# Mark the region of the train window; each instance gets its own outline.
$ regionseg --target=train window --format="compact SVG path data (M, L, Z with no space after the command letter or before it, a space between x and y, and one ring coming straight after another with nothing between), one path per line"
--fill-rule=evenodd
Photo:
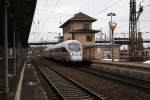
M53 53L58 52L58 49L53 49L52 51Z
M67 52L67 51L63 46L61 49L61 52Z
M71 42L73 43L68 43L68 48L72 51L80 51L80 44L75 42Z
M54 53L54 50L51 50L51 53Z
M61 52L61 48L57 48L55 52Z

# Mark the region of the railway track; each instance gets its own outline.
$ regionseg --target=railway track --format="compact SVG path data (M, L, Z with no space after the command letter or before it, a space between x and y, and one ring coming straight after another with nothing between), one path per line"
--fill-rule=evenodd
M40 72L42 75L53 89L56 93L59 100L105 100L105 98L97 94L96 91L91 91L86 88L82 86L81 85L70 78L66 76L64 76L64 75L49 67L47 67L48 65L41 63L43 64L37 65L40 67L37 67Z
M80 67L78 67L83 65L79 65L79 66L74 69L77 69L83 71L90 74L95 75L99 77L103 77L108 78L112 80L118 81L129 85L137 88L143 89L147 91L150 91L150 81L147 81L140 79L127 76L124 76L117 73L112 73L108 71L100 70L102 69L92 68L92 66L88 66ZM75 65L70 65L70 67L72 66L73 69L75 67L73 66Z
M129 85L130 85L140 88L150 91L150 82L138 79L125 76L119 75L120 74L116 74L109 72L104 71L97 69L96 69L89 67L86 67L82 68L77 68L80 70L90 74L95 75L99 77L103 77L111 79L125 83Z

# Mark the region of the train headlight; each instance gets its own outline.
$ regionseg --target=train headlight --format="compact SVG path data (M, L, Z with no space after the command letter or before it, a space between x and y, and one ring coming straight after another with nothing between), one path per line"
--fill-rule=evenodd
M81 53L79 53L79 56L81 56Z
M70 53L71 57L73 54L74 53Z
M75 53L72 53L72 56L76 56Z
M69 54L72 56L76 56L76 54L72 52Z

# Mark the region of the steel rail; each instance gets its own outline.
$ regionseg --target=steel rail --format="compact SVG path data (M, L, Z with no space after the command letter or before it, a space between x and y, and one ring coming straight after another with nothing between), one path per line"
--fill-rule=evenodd
M149 82L142 80L138 79L125 76L120 75L113 73L104 71L97 69L91 68L85 67L87 68L77 68L80 70L90 74L95 75L99 77L100 76L101 77L105 77L110 79L114 79L114 80L129 84L130 85L145 89L149 91L150 91L150 82Z
M42 74L42 76L49 85L53 90L55 93L57 97L55 98L58 98L60 100L65 100L63 99L64 97L63 96L58 90L52 83L48 78L46 74L42 71L40 67L41 67L40 63L38 62L37 64L37 61L34 61L34 63L36 66L37 71L41 72L40 73L41 76Z
M91 74L94 75L107 78L111 79L125 83L129 85L136 86L136 87L144 89L150 91L150 81L146 81L141 79L131 77L120 75L117 73L113 73L106 71L94 68L92 68L89 66L85 66L83 67L79 67L75 68L80 70ZM72 66L74 65L69 65ZM135 67L138 68L140 67Z
M52 68L49 67L48 66L48 64L41 63L46 66L47 66L47 69L46 67L45 71L43 71L44 74L47 73L47 75L44 75L48 78L49 77L47 77L49 73L50 77L54 76L53 77L55 78L49 79L48 79L51 83L58 91L62 96L64 100L67 99L75 99L82 100L80 99L93 100L105 100L105 98L97 94L96 91L91 91L81 85L75 81L68 77L58 72ZM55 73L56 75L53 74ZM47 70L48 72L46 72ZM49 71L48 70L49 68ZM51 72L52 71L54 72ZM60 83L62 84L59 84Z

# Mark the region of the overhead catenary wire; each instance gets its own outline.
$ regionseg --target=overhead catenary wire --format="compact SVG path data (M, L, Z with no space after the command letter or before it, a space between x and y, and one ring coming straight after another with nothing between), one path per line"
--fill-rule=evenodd
M54 11L58 5L60 1L61 0L57 0L53 8L50 13L47 17L43 22L43 24L41 28L41 32L43 30L49 19L52 15Z
M150 4L147 4L147 2L144 2L148 0L141 0L140 3L140 5L143 4L143 7L146 8L150 6ZM150 1L150 0L149 0L149 1Z
M108 9L116 5L122 1L124 0L120 0L116 2L115 2L103 9L99 11L92 16L94 16L98 15Z
M61 21L61 25L65 20L66 22L67 17L63 17L65 16L72 17L73 15L72 13L72 15L68 13L70 11L66 12L68 11L61 12L59 9L57 13L56 11L59 7L60 9L60 4L59 2L61 2L62 4L63 0L62 2L60 0L58 3L57 2L58 0L57 1L55 0L55 1L51 9L49 9L49 14L46 14L47 16L46 15L44 21L46 22L41 21L41 25L40 29L43 30L39 32L42 32L46 30L49 23L53 23L54 21L56 22L55 18L54 20L51 21L53 22L50 21L54 15L54 14L58 16L58 18L57 22L58 20L57 24L58 22L57 26L57 28L59 23L59 26ZM97 16L104 12L104 13L113 8L117 6L118 8L118 5L124 4L124 2L120 2L124 0L117 0L111 1L106 0L104 4L101 6L105 5L106 6L103 8L99 7L99 10L95 11L98 12L94 14L97 14ZM118 23L121 22L128 22L128 19L118 19L118 17L117 15L116 21L118 21ZM83 9L87 8L87 6L90 4L86 4L86 7L82 7L83 6L84 6L81 1L79 5L81 5L82 8ZM107 17L104 21L102 18L100 21L98 17L97 19L99 20L96 22L103 21L103 23L106 19L107 22L108 18ZM144 4L145 6L146 2L144 1L148 1L150 0L139 0L139 2L142 1ZM93 5L93 9L91 4L90 3L91 10L94 9L95 5L94 4L96 3L93 3L94 7ZM150 21L144 20L140 20L142 23L142 21L147 23ZM72 9L69 10L72 10L73 12L73 6L72 8ZM106 2L107 1L110 3L106 3ZM118 2L116 5L115 2ZM74 8L75 9L78 9L76 8L78 7ZM91 11L92 16L94 13L92 14L92 13ZM87 0L86 3L88 3ZM118 13L117 13L118 15L120 14ZM91 0L90 2L92 3ZM80 6L79 8L81 9ZM80 10L83 11L85 10ZM52 11L52 15L51 13ZM95 17L94 15L93 17ZM126 18L128 18L127 16ZM51 31L53 31L52 29ZM148 6L148 3L147 4ZM107 7L106 5L107 4ZM55 5L57 6L54 6ZM118 25L119 27L119 24Z
M146 1L148 0L141 0L141 3Z
M142 29L148 29L149 27L149 25L146 25L141 28Z

